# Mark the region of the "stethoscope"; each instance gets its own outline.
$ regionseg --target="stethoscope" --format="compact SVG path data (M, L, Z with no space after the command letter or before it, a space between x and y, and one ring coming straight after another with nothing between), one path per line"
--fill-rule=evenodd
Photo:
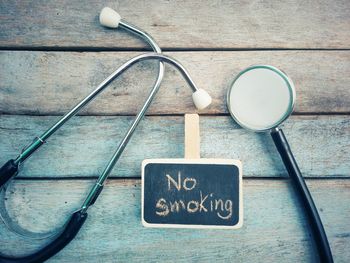
M73 213L70 218L51 242L36 252L30 255L22 257L11 257L0 255L0 262L43 262L57 253L67 245L76 235L82 227L88 216L87 211L89 207L95 203L103 188L104 183L118 160L138 125L159 89L164 73L164 66L163 62L173 65L181 74L193 91L192 96L193 101L197 109L201 110L210 105L212 100L209 94L205 90L197 88L186 69L177 61L170 57L161 54L161 49L149 35L135 26L121 19L118 13L109 8L104 8L100 14L100 20L101 24L107 27L114 28L121 27L135 34L140 37L148 43L156 53L149 53L140 55L131 59L122 65L109 76L93 91L67 113L57 122L50 128L40 136L35 138L33 142L22 151L16 159L10 160L0 169L0 189L4 192L4 185L12 178L16 175L21 164L46 142L47 139L51 136L64 124L90 102L99 94L114 80L133 65L141 61L148 60L160 60L159 64L158 77L145 102L129 128L114 154L88 194L80 209ZM41 235L36 233L31 233L23 229L11 220L5 209L2 209L2 218L10 229L21 235L40 238L53 236L52 232Z
M230 114L238 124L247 129L254 131L269 131L278 150L289 174L293 181L305 207L319 252L320 262L333 262L332 256L325 232L317 210L282 130L278 126L289 117L293 110L295 101L295 89L293 84L286 74L274 67L265 65L256 65L243 70L234 80L228 91L227 103ZM57 130L67 121L101 92L115 79L134 64L140 61L154 59L160 61L157 79L147 99L104 170L90 191L80 209L73 214L63 228L55 237L51 243L31 255L19 258L13 258L0 255L0 262L42 262L54 255L66 246L77 234L87 218L87 210L95 202L102 190L104 183L126 146L137 126L148 108L159 88L164 74L164 62L171 64L178 69L193 91L192 97L195 105L198 109L205 109L211 102L211 98L206 91L197 88L185 68L177 61L161 54L161 49L147 33L121 19L117 12L109 8L104 8L100 15L100 21L102 25L113 28L121 27L137 35L146 41L156 53L143 54L126 62L102 82L99 86L49 129L30 144L16 159L8 161L0 170L0 187L3 187L8 180L15 176L20 165L43 144ZM26 235L28 231L22 229L14 224L6 213L2 213L9 225L14 227L19 234ZM53 235L45 233L39 237Z
M255 65L243 70L234 80L228 91L227 100L228 110L235 121L242 127L252 131L261 132L266 131L270 132L275 145L292 180L302 203L304 205L319 253L319 258L321 262L333 262L331 251L322 223L311 195L305 182L285 136L282 130L278 126L290 116L294 108L296 93L293 83L289 77L282 71L272 66L264 65Z

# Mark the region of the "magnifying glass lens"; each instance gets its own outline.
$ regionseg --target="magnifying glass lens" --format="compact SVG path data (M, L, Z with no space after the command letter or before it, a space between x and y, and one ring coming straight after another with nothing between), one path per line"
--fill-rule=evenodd
M256 131L262 131L270 129L277 126L290 115L293 109L295 93L293 84L283 72L271 66L253 66L243 71L237 76L229 90L228 97L228 107L231 114L236 121L243 127Z

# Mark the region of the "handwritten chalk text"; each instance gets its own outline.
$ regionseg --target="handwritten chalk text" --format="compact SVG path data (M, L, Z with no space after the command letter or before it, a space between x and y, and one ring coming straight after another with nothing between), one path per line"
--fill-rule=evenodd
M214 193L203 194L203 193L200 189L198 192L198 198L192 200L186 201L181 199L173 201L168 201L164 198L160 198L156 203L156 214L159 216L165 217L173 213L187 212L191 214L196 213L216 213L217 216L222 219L227 220L231 218L233 213L233 204L232 200L222 200L221 198L217 198ZM182 180L181 172L178 172L176 180L170 174L165 174L167 182L167 191L190 191L194 190L197 185L197 180L194 178L186 177Z

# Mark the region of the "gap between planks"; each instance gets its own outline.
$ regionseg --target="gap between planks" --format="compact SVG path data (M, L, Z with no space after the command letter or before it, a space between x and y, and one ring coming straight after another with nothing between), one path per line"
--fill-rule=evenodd
M149 48L133 48L95 47L88 47L90 46L82 47L61 47L39 46L38 47L32 46L0 46L0 51L24 51L59 52L154 52ZM202 48L179 48L161 47L163 52L204 52L209 51L213 52L218 51L218 52L245 51L350 51L350 48L276 48L272 47L268 48L246 48L242 47L234 48L208 48L210 47Z
M71 181L76 180L91 181L95 180L99 177L97 176L93 176L63 177L27 177L19 176L13 179L16 180L21 181L19 180L28 181ZM242 180L251 181L265 180L274 181L285 181L290 180L290 177L286 176L273 177L269 177L261 176L263 177L251 176L245 176ZM334 176L336 177L305 177L303 178L307 181L313 181L322 180L326 181L345 180L350 180L350 177L340 177ZM108 177L107 181L141 181L141 176L118 177L112 176L114 177Z
M294 112L290 115L293 116L345 116L350 115L350 112ZM44 116L42 117L59 116L63 116L63 114L43 114L23 113L17 113L1 112L0 110L0 116L20 116L37 117ZM77 114L74 116L80 116L99 117L103 116L114 117L134 117L137 115L125 114L117 114L109 113L97 114L99 113L93 114L88 114L82 113L84 114ZM147 113L143 116L152 117L182 117L186 114L178 113L173 113L171 114L167 113L161 114L163 113L153 113L147 114ZM227 117L231 115L227 113L212 113L214 114L206 113L198 113L200 117L218 117L225 116Z

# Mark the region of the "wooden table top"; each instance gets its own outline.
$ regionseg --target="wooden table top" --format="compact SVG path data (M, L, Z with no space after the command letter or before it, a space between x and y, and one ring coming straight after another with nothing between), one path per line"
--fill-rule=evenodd
M243 162L244 224L240 230L159 229L144 228L141 224L140 211L140 168L142 160L147 158L184 158L184 113L195 113L189 90L179 74L172 68L167 66L164 80L159 93L116 166L99 199L89 211L88 220L75 239L48 262L258 262L317 262L317 256L306 217L278 154L269 135L242 130L228 115L225 100L226 92L235 75L244 68L253 64L270 64L284 70L295 83L297 95L295 112L282 126L316 203L329 239L335 262L349 262L350 250L350 2L346 0L321 1L161 1L23 1L0 1L0 165L17 156L24 147L48 128L62 115L83 98L106 77L125 61L149 50L146 44L124 30L112 30L101 27L98 22L98 14L105 5L114 8L128 21L140 27L153 36L165 53L183 63L199 87L206 89L213 97L213 105L200 112L201 155L205 158L228 158L239 159ZM7 188L5 203L10 213L22 227L39 233L61 226L70 214L79 208L87 193L111 156L156 79L157 62L143 62L128 71L80 113L59 130L47 143L24 164L18 176ZM27 254L36 250L48 240L29 240L11 233L0 223L0 252L9 255Z

